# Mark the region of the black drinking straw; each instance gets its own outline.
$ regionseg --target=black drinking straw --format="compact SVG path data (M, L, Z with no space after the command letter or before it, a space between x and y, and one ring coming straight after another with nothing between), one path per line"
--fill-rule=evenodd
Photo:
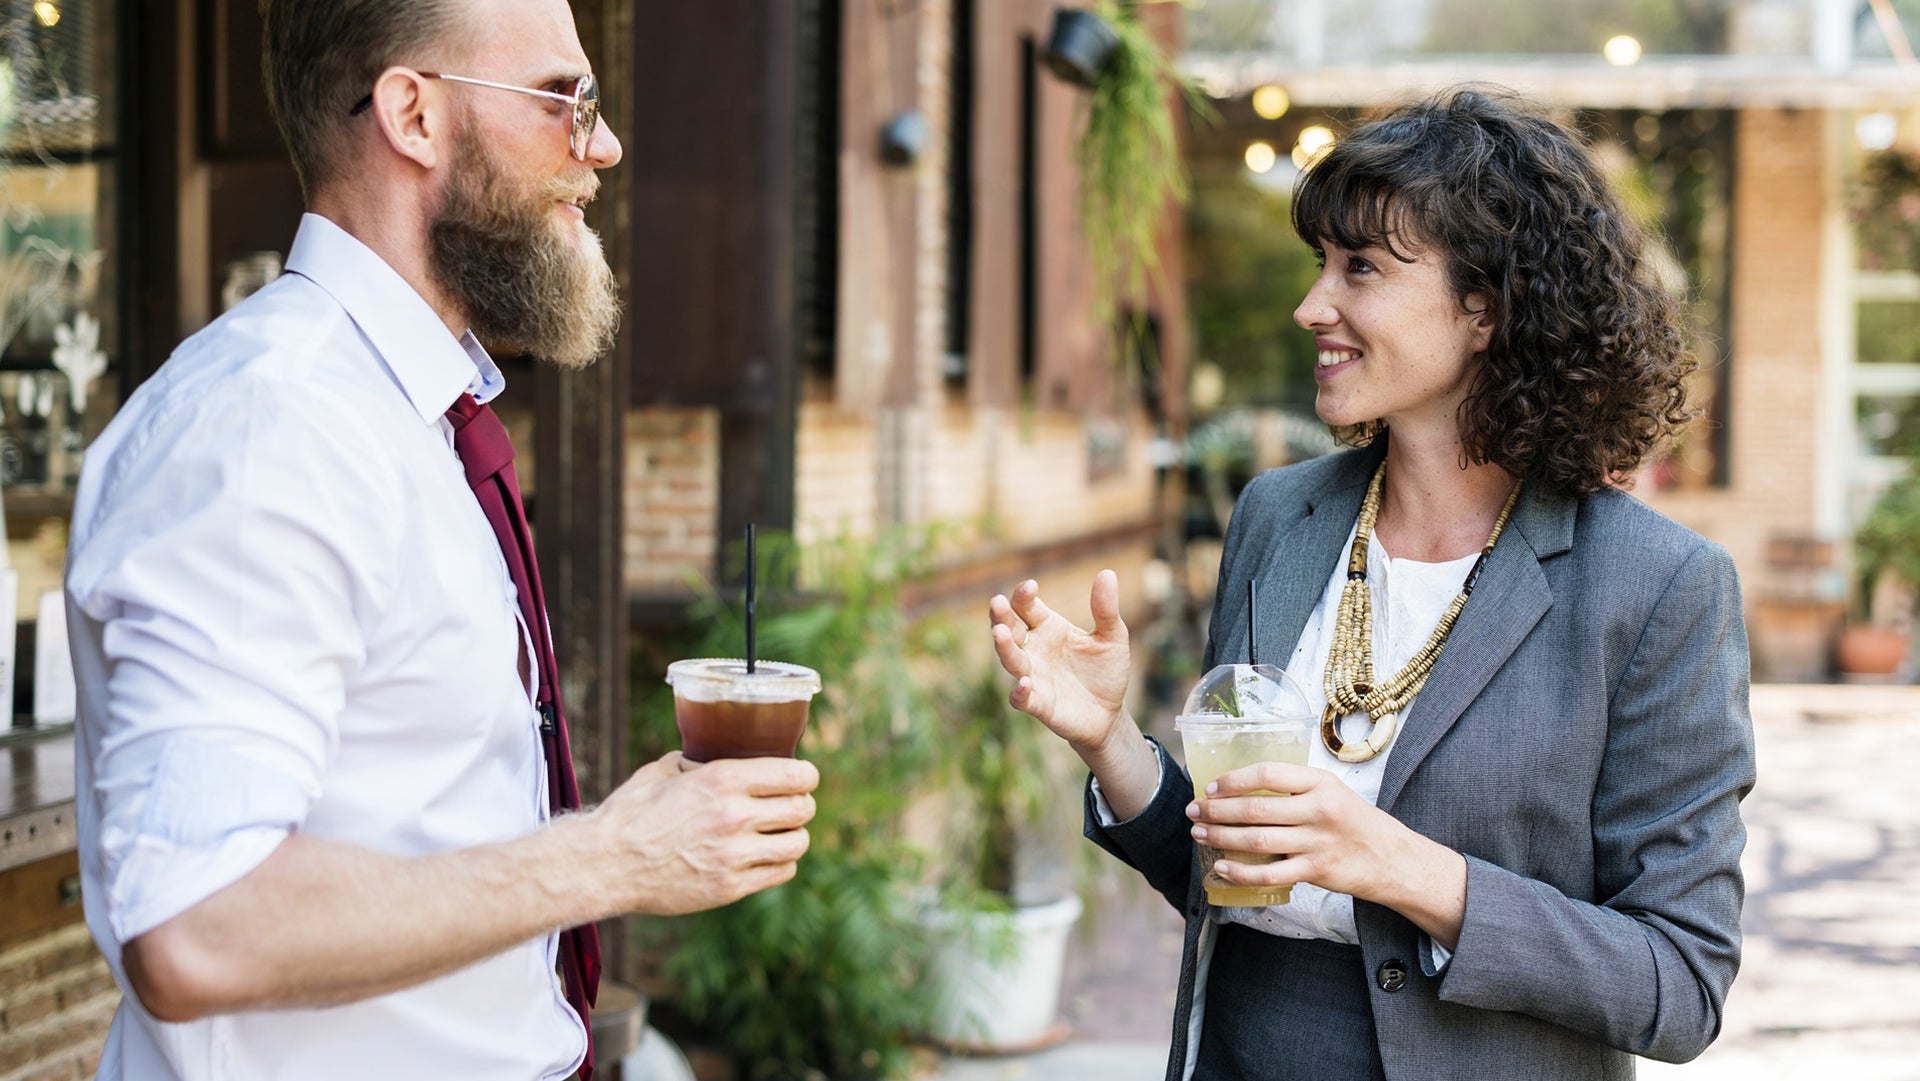
M755 624L756 572L757 566L754 525L750 523L746 526L745 635L746 670L750 676L755 673L756 665Z
M1251 578L1247 584L1248 604L1248 662L1250 666L1258 664L1257 653L1258 628L1257 613L1257 582Z

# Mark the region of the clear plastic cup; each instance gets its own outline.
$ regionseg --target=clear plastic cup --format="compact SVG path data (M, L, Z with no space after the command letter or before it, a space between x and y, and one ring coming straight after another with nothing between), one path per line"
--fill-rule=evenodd
M1206 785L1225 772L1263 762L1306 764L1311 740L1320 722L1297 683L1278 666L1231 664L1216 666L1198 682L1176 722L1197 799L1204 797ZM1258 907L1288 904L1291 886L1264 887L1235 885L1217 877L1212 866L1223 857L1242 864L1263 864L1286 858L1275 854L1223 850L1200 844L1199 848L1208 903L1221 907Z
M725 758L792 757L806 725L811 699L822 688L818 673L808 667L758 659L751 674L743 659L701 658L670 663L665 679L674 689L676 721L682 738L683 755L691 761L704 762Z

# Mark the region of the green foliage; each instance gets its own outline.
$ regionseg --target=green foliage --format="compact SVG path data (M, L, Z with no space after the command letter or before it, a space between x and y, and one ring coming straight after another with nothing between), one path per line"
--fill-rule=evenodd
M1234 164L1195 172L1194 196L1187 218L1188 295L1198 358L1221 369L1230 401L1249 404L1310 404L1314 396L1312 339L1293 323L1293 312L1312 285L1318 268L1311 250L1292 233L1287 195L1265 190L1249 180L1246 170Z
M1050 739L1039 722L1013 709L1007 702L1008 677L989 663L942 708L942 777L955 804L949 811L948 895L967 908L1004 906L1014 890L1017 854L1023 829L1045 818L1048 810L1066 791L1047 754Z
M926 989L927 933L902 892L904 848L883 844L859 853L817 845L803 860L796 880L712 912L688 918L667 971L683 985L683 1009L726 1037L746 1077L758 1081L781 1079L859 1079L903 1077L909 1070L911 1041L930 1024L932 1004Z
M1859 580L1859 614L1863 617L1877 615L1866 610L1870 606L1875 586L1883 575L1891 573L1911 587L1920 587L1920 477L1911 468L1881 493L1855 532L1853 539L1855 570Z
M804 581L811 591L798 595L763 591L757 603L756 638L760 657L813 666L823 678L798 754L820 767L811 849L791 882L724 908L669 921L664 935L673 942L666 970L681 983L685 1013L725 1042L743 1075L751 1079L828 1078L844 1081L901 1077L907 1071L909 1049L932 1017L931 989L923 977L929 949L909 898L922 879L922 861L902 835L903 810L935 766L935 733L918 719L935 715L931 678L950 643L950 631L909 620L902 610L902 591L930 571L944 535L937 531L900 529L873 541L838 540L814 544L801 554L787 537L760 537L761 582ZM735 599L711 595L696 605L694 622L703 629L688 655L739 656L744 642L744 609ZM661 691L636 704L635 743L652 753L676 747L670 692Z
M1869 154L1862 161L1852 188L1852 202L1862 268L1871 270L1920 269L1920 156L1894 148Z
M1203 99L1175 70L1170 59L1134 13L1134 4L1104 0L1092 9L1113 28L1119 40L1116 52L1090 92L1086 128L1078 146L1083 230L1090 246L1097 323L1108 324L1119 307L1115 297L1140 297L1145 291L1149 276L1159 274L1157 236L1169 203L1184 204L1189 196L1169 92L1179 90L1196 109L1204 109Z

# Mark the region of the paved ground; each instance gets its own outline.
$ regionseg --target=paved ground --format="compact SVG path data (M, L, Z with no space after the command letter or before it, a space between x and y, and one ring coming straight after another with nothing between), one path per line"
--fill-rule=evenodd
M1641 1077L1658 1081L1920 1081L1920 687L1762 686L1753 692L1761 783L1744 807L1751 835L1745 861L1749 879L1743 970L1729 997L1723 1034L1701 1059L1681 1066L1644 1062ZM1179 923L1170 907L1131 881L1115 881L1090 905L1097 924L1073 945L1063 1005L1074 1036L1058 1047L1026 1056L946 1060L937 1077L944 1081L1156 1081L1161 1079L1179 947Z

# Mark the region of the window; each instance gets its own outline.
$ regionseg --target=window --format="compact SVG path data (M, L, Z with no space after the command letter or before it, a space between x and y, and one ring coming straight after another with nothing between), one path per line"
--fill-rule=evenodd
M82 450L111 417L120 396L114 361L120 350L121 308L115 258L120 248L117 194L114 6L104 0L0 0L0 210L0 500L4 500L8 542L0 578L0 602L10 597L19 630L37 626L40 613L58 608L66 528ZM65 720L71 717L71 697L45 686L56 698L37 703L26 693L30 680L12 680L15 658L24 670L34 636L22 633L16 654L11 636L0 644L0 697L15 703L8 721Z

